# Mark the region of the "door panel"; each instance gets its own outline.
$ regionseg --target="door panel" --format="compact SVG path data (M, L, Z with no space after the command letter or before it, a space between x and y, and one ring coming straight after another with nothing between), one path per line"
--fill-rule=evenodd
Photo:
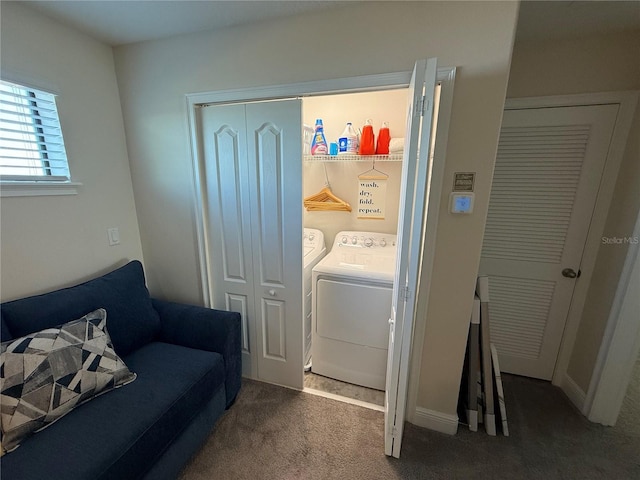
M576 280L562 276L563 269L570 268L578 272L619 105L563 107L505 111L496 161L479 274L489 276L489 286L491 313L491 336L500 356L500 368L506 372L551 380Z
M285 326L286 317L285 310L286 306L284 302L275 300L262 299L262 320L263 342L264 357L274 360L287 360L286 349L286 324Z
M415 308L415 296L417 287L425 203L429 183L431 134L432 130L437 68L437 59L433 58L416 62L409 88L406 129L397 235L397 254L389 333L389 350L387 366L385 398L385 453L399 458L404 422L410 348Z
M227 311L239 312L241 315L242 343L241 348L243 354L250 355L249 336L248 332L249 330L248 318L249 316L248 297L244 295L241 295L226 293L226 301L225 305Z
M251 189L251 221L253 232L253 264L257 270L255 274L255 297L261 306L258 310L262 317L258 324L258 337L262 339L258 344L257 356L259 379L299 389L303 388L302 266L302 174L301 101L297 99L246 104L248 164Z
M283 240L284 230L283 221L282 186L283 152L282 148L283 138L283 131L273 123L269 122L262 125L255 133L256 143L255 168L258 180L256 186L258 192L257 217L260 236L258 245L260 249L261 284L284 286L284 263Z
M249 212L249 181L247 165L245 109L243 105L225 105L227 106L204 107L199 110L204 159L203 171L204 183L203 187L204 197L205 233L207 245L207 265L210 282L211 307L241 312L242 326L243 375L257 378L257 362L254 354L256 335L256 324L251 237L252 233Z

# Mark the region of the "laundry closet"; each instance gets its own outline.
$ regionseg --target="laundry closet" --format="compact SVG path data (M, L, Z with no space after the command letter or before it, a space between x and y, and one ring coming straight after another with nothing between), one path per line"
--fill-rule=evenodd
M318 259L311 275L305 270L304 309L305 366L305 387L376 404L383 406L389 328L388 323L395 270L396 242L402 173L403 141L406 126L407 92L407 88L381 91L307 97L302 99L303 124L303 197L305 206L303 220L305 249L314 240L325 240L326 252L317 251ZM363 125L370 122L377 141L381 127L388 126L392 142L392 152L376 155L357 155L340 153L331 155L331 143L337 144L349 121L362 138ZM319 119L322 123L329 155L311 155L308 133ZM328 198L326 203L307 200L321 198L327 188L335 198ZM346 209L340 202L346 203L350 208Z
M439 103L436 59L418 60L410 77L403 74L214 93L193 95L188 98L198 205L196 211L203 287L208 306L241 312L242 375L298 389L336 393L384 405L386 423L396 426L385 434L385 450L397 456L402 426L394 420L403 416L408 360L428 193L431 177L434 129ZM385 121L391 138L389 154L375 155L309 155L305 135L322 118L327 144L336 143L348 121L359 129L369 120L376 136ZM321 385L324 379L348 387L361 386L379 394L378 400L366 399L359 393L347 395L334 385ZM312 375L323 378L309 387L305 379Z
M451 105L455 69L437 69L437 59L417 60L412 72L188 95L196 196L196 224L203 290L207 306L241 312L242 376L319 394L344 396L385 411L385 454L399 456L406 401L415 306L423 254L433 251L443 171L444 149L434 157L436 128L444 111L444 139ZM358 129L370 118L374 135L386 121L395 150L383 155L331 155L308 155L305 134L321 118L327 143L335 143L349 121ZM378 400L363 397L360 393L346 393L353 385L379 394ZM309 387L305 381L312 375L322 380Z

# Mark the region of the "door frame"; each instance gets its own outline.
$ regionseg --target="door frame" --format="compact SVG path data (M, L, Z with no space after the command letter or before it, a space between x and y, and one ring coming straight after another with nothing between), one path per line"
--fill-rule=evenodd
M640 212L639 210L632 236L634 243L630 243L612 306L596 364L592 376L583 411L590 421L610 426L615 425L640 351L640 320L637 315L640 305L637 293L640 289L640 245L638 241L640 234Z
M586 394L567 373L594 268L615 186L621 161L625 150L628 136L638 99L638 91L626 91L540 97L510 98L505 101L505 110L535 109L549 107L565 107L610 104L619 104L619 110L612 136L609 150L602 175L591 222L587 236L580 266L582 273L580 280L576 282L568 313L552 379L552 384L560 387L574 404L583 412Z
M239 103L282 99L295 97L314 96L407 88L413 71L398 72L287 84L186 94L185 100L187 127L191 155L193 191L192 201L197 243L196 254L201 287L205 306L210 307L211 289L207 265L207 243L203 203L203 177L200 165L203 158L196 111L203 104ZM424 239L421 253L422 263L420 273L419 289L416 293L418 303L415 313L413 333L402 344L402 348L410 349L410 367L409 383L406 396L407 408L404 415L411 422L416 424L418 385L426 321L426 314L431 284L441 194L443 185L446 154L456 72L456 67L438 67L436 79L441 85L437 128L428 208L424 228Z

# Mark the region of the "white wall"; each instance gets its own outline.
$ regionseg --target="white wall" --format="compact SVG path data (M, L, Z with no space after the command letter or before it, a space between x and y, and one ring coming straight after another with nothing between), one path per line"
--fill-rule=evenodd
M83 184L76 196L1 198L1 287L0 296L3 301L41 292L78 282L121 264L127 259L142 259L142 253L129 168L117 85L111 48L45 17L19 4L2 2L1 35L1 65L3 78L53 91L58 94L57 103L73 180ZM120 227L121 245L109 248L107 240L107 227Z
M389 175L387 182L387 190L384 220L357 218L358 194L358 175L372 168L372 162L320 162L308 161L303 163L303 198L316 193L325 185L325 168L333 193L351 205L353 210L349 212L339 211L304 211L304 227L318 228L324 232L327 249L330 250L337 232L344 230L368 231L395 234L397 229L402 162L376 162L376 169ZM303 99L303 122L313 128L316 118L322 118L327 142L335 142L344 129L347 121L353 122L354 127L361 128L367 119L372 119L376 138L383 121L389 121L391 137L403 137L406 123L407 89L352 94L310 97Z
M634 90L640 90L640 31L631 31L623 33L538 41L515 42L508 91L508 98ZM602 244L599 250L567 373L570 377L583 391L587 392L627 250L628 245ZM640 109L636 109L635 117L630 132L603 235L609 237L629 237L632 233L640 202Z
M441 65L458 67L445 170L432 292L426 314L427 324L419 385L418 406L455 416L464 352L507 82L518 4L514 2L356 2L342 9L266 22L214 32L207 32L116 48L115 55L135 193L150 288L154 294L184 301L202 303L193 213L193 186L185 93L221 90L411 70L416 59L437 56ZM447 214L448 188L456 171L477 171L475 214L461 218Z

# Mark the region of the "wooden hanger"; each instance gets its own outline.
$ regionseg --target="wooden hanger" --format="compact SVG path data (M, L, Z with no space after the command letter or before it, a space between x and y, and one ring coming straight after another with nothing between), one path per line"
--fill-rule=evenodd
M307 211L352 211L352 207L346 202L333 194L329 186L327 185L321 190L315 194L305 198L303 203Z
M317 193L304 198L303 204L307 211L352 211L352 207L346 202L332 193L330 186L326 170L326 165L324 165L325 178L326 182L324 188Z

